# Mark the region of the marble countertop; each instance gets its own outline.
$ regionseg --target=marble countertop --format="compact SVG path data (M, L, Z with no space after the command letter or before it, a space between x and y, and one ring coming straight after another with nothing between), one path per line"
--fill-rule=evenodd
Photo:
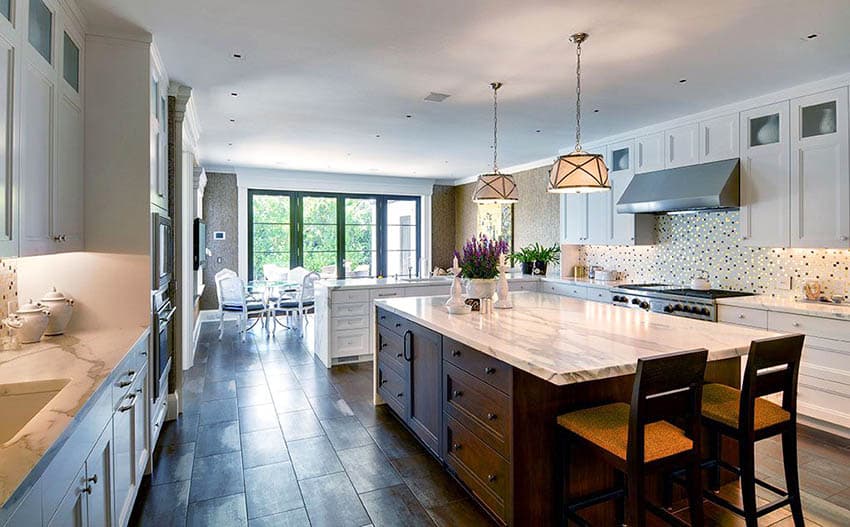
M409 281L402 278L354 278L334 280L323 280L317 283L317 286L322 286L334 290L375 289L387 287L412 287L442 285L451 285L451 276L444 277L434 277L433 279L417 280L416 279ZM532 275L510 274L508 278L509 281L539 281L538 277Z
M566 277L568 278L550 277L541 277L540 280L548 282L554 282L570 284L583 285L589 287L609 289L620 286L631 282L622 280L606 281L596 280L588 278L576 278Z
M724 305L806 315L843 320L850 320L850 302L842 304L816 303L804 302L799 301L794 298L778 297L767 295L760 295L756 296L726 298L717 300L717 305Z
M529 373L555 384L562 385L635 373L638 358L697 348L708 348L710 360L720 360L745 355L752 340L774 336L778 333L725 324L720 332L717 323L658 314L601 303L541 293L522 292L512 294L514 309L496 310L491 314L449 315L444 308L445 297L396 298L376 301L377 305Z
M12 438L0 446L0 504L5 504L25 479L34 483L40 475L34 473L44 469L74 429L77 416L86 415L88 403L110 386L107 381L115 368L139 340L147 337L148 327L83 331L55 337L46 337L39 343L22 345L21 349L10 351L0 351L0 384L16 383L41 380L65 379L69 381L51 401Z

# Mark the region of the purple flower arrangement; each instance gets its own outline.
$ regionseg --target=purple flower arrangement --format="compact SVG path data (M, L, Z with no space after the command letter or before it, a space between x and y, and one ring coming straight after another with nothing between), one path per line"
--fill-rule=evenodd
M504 240L493 240L482 234L477 237L470 238L464 245L462 255L455 251L455 255L458 259L462 277L470 279L492 279L498 276L499 272L498 268L500 255L510 253L508 243Z

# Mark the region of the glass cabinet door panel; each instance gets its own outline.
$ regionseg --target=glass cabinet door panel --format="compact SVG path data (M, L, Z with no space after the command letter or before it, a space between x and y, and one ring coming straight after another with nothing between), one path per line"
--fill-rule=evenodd
M764 116L752 118L749 122L750 128L750 147L778 143L780 140L780 117L778 113Z
M66 81L75 91L79 92L79 60L80 54L79 49L72 39L65 32L63 46L63 76Z
M614 150L611 155L612 159L610 160L611 164L611 171L616 171L627 170L630 168L629 163L629 148L621 148L623 149Z
M28 38L30 43L45 59L48 63L52 63L52 28L53 14L45 4L40 0L30 0L29 5L29 27Z
M837 131L836 110L836 101L831 101L801 108L801 136L803 138L834 133Z
M11 21L11 0L0 0L0 12L7 20Z

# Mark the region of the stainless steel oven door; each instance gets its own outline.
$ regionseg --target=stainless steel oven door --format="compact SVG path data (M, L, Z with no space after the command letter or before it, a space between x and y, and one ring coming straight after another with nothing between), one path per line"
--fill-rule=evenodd
M173 268L173 233L171 220L167 217L156 212L155 211L152 215L153 234L152 289L159 290L167 287L172 278Z
M165 373L172 356L174 338L173 323L173 318L176 308L172 307L170 301L166 301L155 315L155 322L156 334L154 358L156 362L154 370L156 374L153 390L153 396L152 398L155 402L159 397L159 388L162 377Z

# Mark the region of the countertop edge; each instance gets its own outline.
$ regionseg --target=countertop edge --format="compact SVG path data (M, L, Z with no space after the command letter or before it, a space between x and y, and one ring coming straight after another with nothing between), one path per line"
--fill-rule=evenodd
M70 437L92 409L92 402L98 399L111 385L118 377L117 367L142 340L147 338L150 332L150 327L141 328L141 332L118 362L117 361L109 375L104 378L100 385L96 388L77 412L66 427L53 442L12 492L2 499L1 509L5 512L11 513L10 506L14 507L38 481L46 469Z
M719 306L729 306L761 310L770 312L787 313L845 321L850 321L850 306L835 306L827 304L816 304L798 303L792 304L793 300L780 299L761 295L757 296L724 298L716 300Z

